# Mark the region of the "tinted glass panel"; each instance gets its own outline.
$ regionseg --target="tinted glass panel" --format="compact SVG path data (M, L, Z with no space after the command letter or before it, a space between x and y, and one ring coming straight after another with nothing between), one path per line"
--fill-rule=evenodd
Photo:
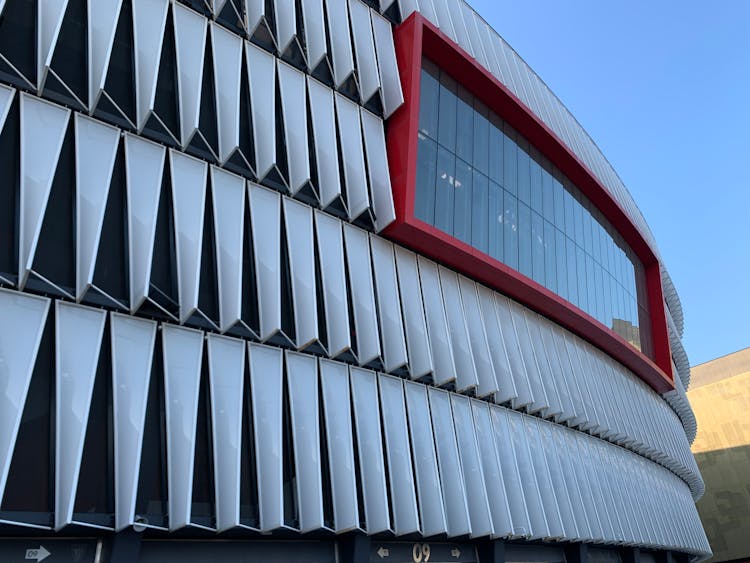
M641 335L642 328L648 326L648 311L643 269L635 255L605 218L557 168L511 126L431 61L424 59L421 78L415 211L416 217L520 272L573 304L635 345L651 355L650 335Z

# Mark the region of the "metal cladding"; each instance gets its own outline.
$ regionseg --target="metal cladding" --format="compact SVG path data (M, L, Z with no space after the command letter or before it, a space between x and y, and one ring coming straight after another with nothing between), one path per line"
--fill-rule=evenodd
M464 275L390 241L380 233L396 218L383 123L404 103L391 27L417 9L512 90L569 145L611 191L650 243L652 237L625 188L586 134L524 62L461 0L362 1L358 0L191 1L155 0L38 1L34 11L0 0L0 37L18 35L17 45L0 40L0 372L0 523L58 532L72 526L119 532L136 524L166 535L233 531L240 535L361 533L365 535L577 542L677 551L702 559L711 553L694 505L705 488L689 446L696 424L683 392L690 378L680 340L682 312L671 282L665 284L678 385L666 398L596 347L535 312Z

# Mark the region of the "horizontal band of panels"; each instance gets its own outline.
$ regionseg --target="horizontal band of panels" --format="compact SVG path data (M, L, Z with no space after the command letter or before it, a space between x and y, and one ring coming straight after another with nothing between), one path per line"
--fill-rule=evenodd
M235 49L246 39L296 66L390 115L403 101L389 20L358 0L276 0L267 3L226 0L212 19L202 3L161 0L134 0L130 3L114 0L80 4L65 1L59 2L38 2L35 61L11 47L0 51L0 58L15 83L56 99L65 98L73 105L92 112L112 112L139 130L146 126L152 114L173 140L187 143L195 128L199 128L199 114L209 92L201 91L207 79L203 72L212 64L209 54L213 51L213 73L216 89L213 95L218 109L232 98L226 90L233 77L239 90L239 68ZM9 5L2 12L6 25L34 29L34 14ZM173 96L180 123L173 128L157 110L166 108L158 98L163 88ZM132 47L133 66L127 70L132 84L121 83L112 74L121 72L125 45ZM135 103L132 108L117 88L133 86ZM168 85L163 81L171 81L165 64L177 68L176 84ZM220 135L230 123L222 121L219 115ZM80 64L84 71L70 69L70 64ZM83 36L71 38L71 33L84 32Z
M14 385L0 423L0 493L5 492L0 519L27 525L24 516L39 510L32 499L24 512L17 505L29 484L17 471L29 450L39 449L39 441L26 442L44 386L55 389L51 441L54 471L54 527L58 529L72 523L120 530L138 520L174 531L189 525L218 531L241 527L264 532L285 528L302 532L329 529L338 533L359 528L370 534L382 533L564 540L672 549L705 556L710 551L688 487L667 469L623 448L540 418L451 392L315 356L82 306L33 296L3 289L0 293L0 361L10 369L0 372L2 386ZM113 498L113 513L107 513L106 503L89 505L93 484L80 473L97 462L106 469L100 479L114 478L105 488ZM165 477L169 488L152 490L149 460L163 459L155 471ZM92 443L91 425L114 428L106 443ZM102 400L112 409L90 411Z
M7 95L5 105L17 113L2 130L4 136L19 128L20 147L10 142L0 158L19 160L19 220L13 231L18 247L18 264L11 253L0 256L0 273L6 284L136 314L308 351L444 386L515 407L594 434L660 462L688 482L698 497L703 486L679 421L664 401L613 360L555 324L508 299L452 271L326 213L175 150L171 150L83 116L25 94ZM365 114L352 105L354 121ZM16 225L14 216L7 216L7 224ZM61 229L74 237L57 236Z

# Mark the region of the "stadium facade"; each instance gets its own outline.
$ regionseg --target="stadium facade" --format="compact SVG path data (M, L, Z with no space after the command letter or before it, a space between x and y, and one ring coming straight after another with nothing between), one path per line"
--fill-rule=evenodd
M705 488L689 447L697 428L684 392L689 382L681 306L644 218L614 170L573 117L524 61L463 0L0 0L0 561L298 561L313 562L696 561L711 555L694 503Z

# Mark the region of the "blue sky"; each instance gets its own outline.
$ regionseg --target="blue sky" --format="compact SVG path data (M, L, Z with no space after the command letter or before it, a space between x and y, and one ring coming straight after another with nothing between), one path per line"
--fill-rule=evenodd
M684 343L692 366L750 345L750 2L745 0L687 1L510 0L469 0L473 7L495 28L557 94L593 138L629 188L656 237L663 258L680 295L685 313Z

